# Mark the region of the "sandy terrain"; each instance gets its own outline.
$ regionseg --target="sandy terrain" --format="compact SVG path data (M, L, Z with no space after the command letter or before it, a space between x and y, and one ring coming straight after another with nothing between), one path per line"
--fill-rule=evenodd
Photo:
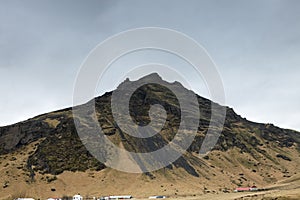
M41 174L37 173L33 181L29 178L28 173L24 169L28 155L36 148L35 143L34 143L11 154L0 157L0 183L2 184L0 190L0 199L13 199L17 197L32 197L36 199L46 199L50 197L61 197L64 195L72 196L77 193L79 193L86 197L114 195L132 195L137 199L141 199L154 195L164 195L169 197L169 199L220 200L248 199L253 200L260 199L269 200L278 198L278 200L293 200L300 199L300 174L293 175L289 178L284 178L275 184L265 185L264 188L269 188L272 190L253 193L232 193L235 187L228 178L230 176L240 178L234 174L235 167L230 173L230 165L226 164L227 167L224 174L217 168L210 168L208 173L203 172L200 177L193 177L181 168L174 170L162 170L155 173L155 178L140 174L133 174L125 173L110 169L106 169L101 171L73 172L65 172L59 175L55 176L47 174ZM239 169L238 172L249 173L259 186L263 183L257 173L253 173L246 169ZM225 187L231 193L224 193ZM210 155L211 159L215 159L214 155ZM280 174L273 174L278 177ZM247 181L250 184L254 181Z

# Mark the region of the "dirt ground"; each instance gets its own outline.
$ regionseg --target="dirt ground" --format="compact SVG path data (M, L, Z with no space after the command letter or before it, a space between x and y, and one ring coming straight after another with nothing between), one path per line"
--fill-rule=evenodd
M296 174L290 177L271 185L267 185L263 188L270 190L260 192L242 193L233 193L234 187L228 185L227 176L223 176L217 171L212 171L219 176L212 176L210 180L192 177L186 178L186 172L180 169L176 169L176 174L173 172L163 172L160 174L155 174L156 178L152 180L147 176L140 174L131 174L119 172L111 169L106 169L98 172L94 171L80 172L65 172L57 176L37 174L34 182L30 182L28 174L22 168L26 163L26 159L30 153L36 147L34 143L31 146L19 152L0 158L0 183L2 184L0 188L0 200L6 200L21 197L32 197L36 199L46 199L52 197L72 196L79 193L84 197L96 197L114 195L131 195L138 199L148 199L149 196L158 195L166 195L168 199L197 200L293 200L300 200L300 174ZM224 193L225 186L228 186L229 193Z

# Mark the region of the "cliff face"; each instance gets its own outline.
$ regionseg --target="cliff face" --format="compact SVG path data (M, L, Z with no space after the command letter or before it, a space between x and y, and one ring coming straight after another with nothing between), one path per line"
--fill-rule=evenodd
M279 179L285 175L289 176L299 171L300 141L300 136L299 132L279 128L271 124L261 124L248 121L235 113L233 109L226 107L226 117L224 126L220 137L212 152L203 158L197 156L210 123L211 115L211 105L214 104L217 108L221 106L197 95L198 105L191 105L191 112L199 107L201 115L198 130L193 142L185 154L164 169L169 171L183 169L188 174L194 177L207 177L214 176L216 170L233 181L238 185L252 178L267 182L271 182ZM99 171L104 170L106 166L93 157L86 149L79 138L75 126L71 108L41 115L20 123L0 128L0 155L5 155L16 151L37 141L35 150L28 155L27 161L22 170L28 171L33 178L36 173L57 175L65 171L85 171L89 169ZM151 105L158 104L165 108L167 118L162 129L156 131L160 133L152 137L143 139L134 137L123 131L113 119L111 108L112 92L107 93L100 97L95 98L96 112L89 115L95 115L105 135L115 144L122 147L131 152L148 152L159 149L170 142L174 137L178 129L181 118L180 105L173 92L158 84L147 84L136 90L130 100L129 106L131 117L136 124L146 125L150 122L149 111ZM172 86L189 93L193 91L187 91L179 82L171 83L163 83ZM139 80L152 79L163 81L155 74ZM102 147L104 154L110 154L109 149ZM157 172L147 173L148 177L154 177ZM142 167L146 164L141 160L138 164ZM134 83L128 80L121 84L130 84ZM233 180L233 173L240 177ZM273 170L276 176L269 172ZM189 133L188 128L184 132ZM127 86L122 88L126 90Z

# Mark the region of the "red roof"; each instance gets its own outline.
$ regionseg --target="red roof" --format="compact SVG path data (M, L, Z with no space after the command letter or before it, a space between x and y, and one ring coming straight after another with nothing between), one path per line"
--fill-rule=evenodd
M245 188L236 188L237 191L250 191L251 187L247 187Z

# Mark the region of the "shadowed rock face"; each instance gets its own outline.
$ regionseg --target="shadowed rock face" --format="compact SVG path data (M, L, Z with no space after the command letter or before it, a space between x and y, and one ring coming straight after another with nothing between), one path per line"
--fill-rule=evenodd
M38 147L29 157L27 163L28 168L33 174L37 171L44 173L59 174L66 170L73 171L83 171L90 169L101 170L105 168L105 165L96 160L86 149L77 135L71 108L41 115L23 122L0 128L0 155L6 154L14 151L35 141L40 140ZM146 125L150 123L149 111L151 105L159 104L166 110L167 117L162 129L157 131L160 133L150 138L137 138L132 136L126 132L121 130L117 123L113 119L111 108L111 102L112 92L107 93L100 97L95 98L96 112L86 113L91 116L95 115L105 135L115 144L119 146L120 142L127 151L144 153L160 149L171 141L176 134L180 123L181 117L180 105L175 95L166 87L159 84L151 83L140 87L135 91L130 99L129 106L131 119L137 124L142 125ZM226 152L234 148L239 149L241 153L245 152L251 154L255 159L259 155L264 155L270 157L263 147L268 146L275 149L297 147L299 153L300 135L297 131L282 129L270 124L262 124L250 122L236 114L231 108L226 107L227 114L223 130L218 142L214 149L219 151ZM183 168L190 174L194 176L200 176L196 168L203 164L202 160L194 155L199 152L203 140L209 126L211 117L211 104L222 107L197 95L198 105L191 105L191 110L195 109L199 106L201 117L200 119L193 119L199 122L198 131L191 146L188 148L187 153L171 164L167 168L171 170L175 168ZM137 81L151 80L156 82L163 81L157 74L152 74ZM187 90L178 82L172 83L163 83L175 87L180 91L188 93L193 93ZM109 150L105 147L101 147L103 154L110 154ZM120 87L134 83L127 80L120 85ZM292 161L288 156L280 154L280 158L285 159L289 158ZM139 160L140 167L143 168L144 162ZM122 88L126 90L127 86Z

